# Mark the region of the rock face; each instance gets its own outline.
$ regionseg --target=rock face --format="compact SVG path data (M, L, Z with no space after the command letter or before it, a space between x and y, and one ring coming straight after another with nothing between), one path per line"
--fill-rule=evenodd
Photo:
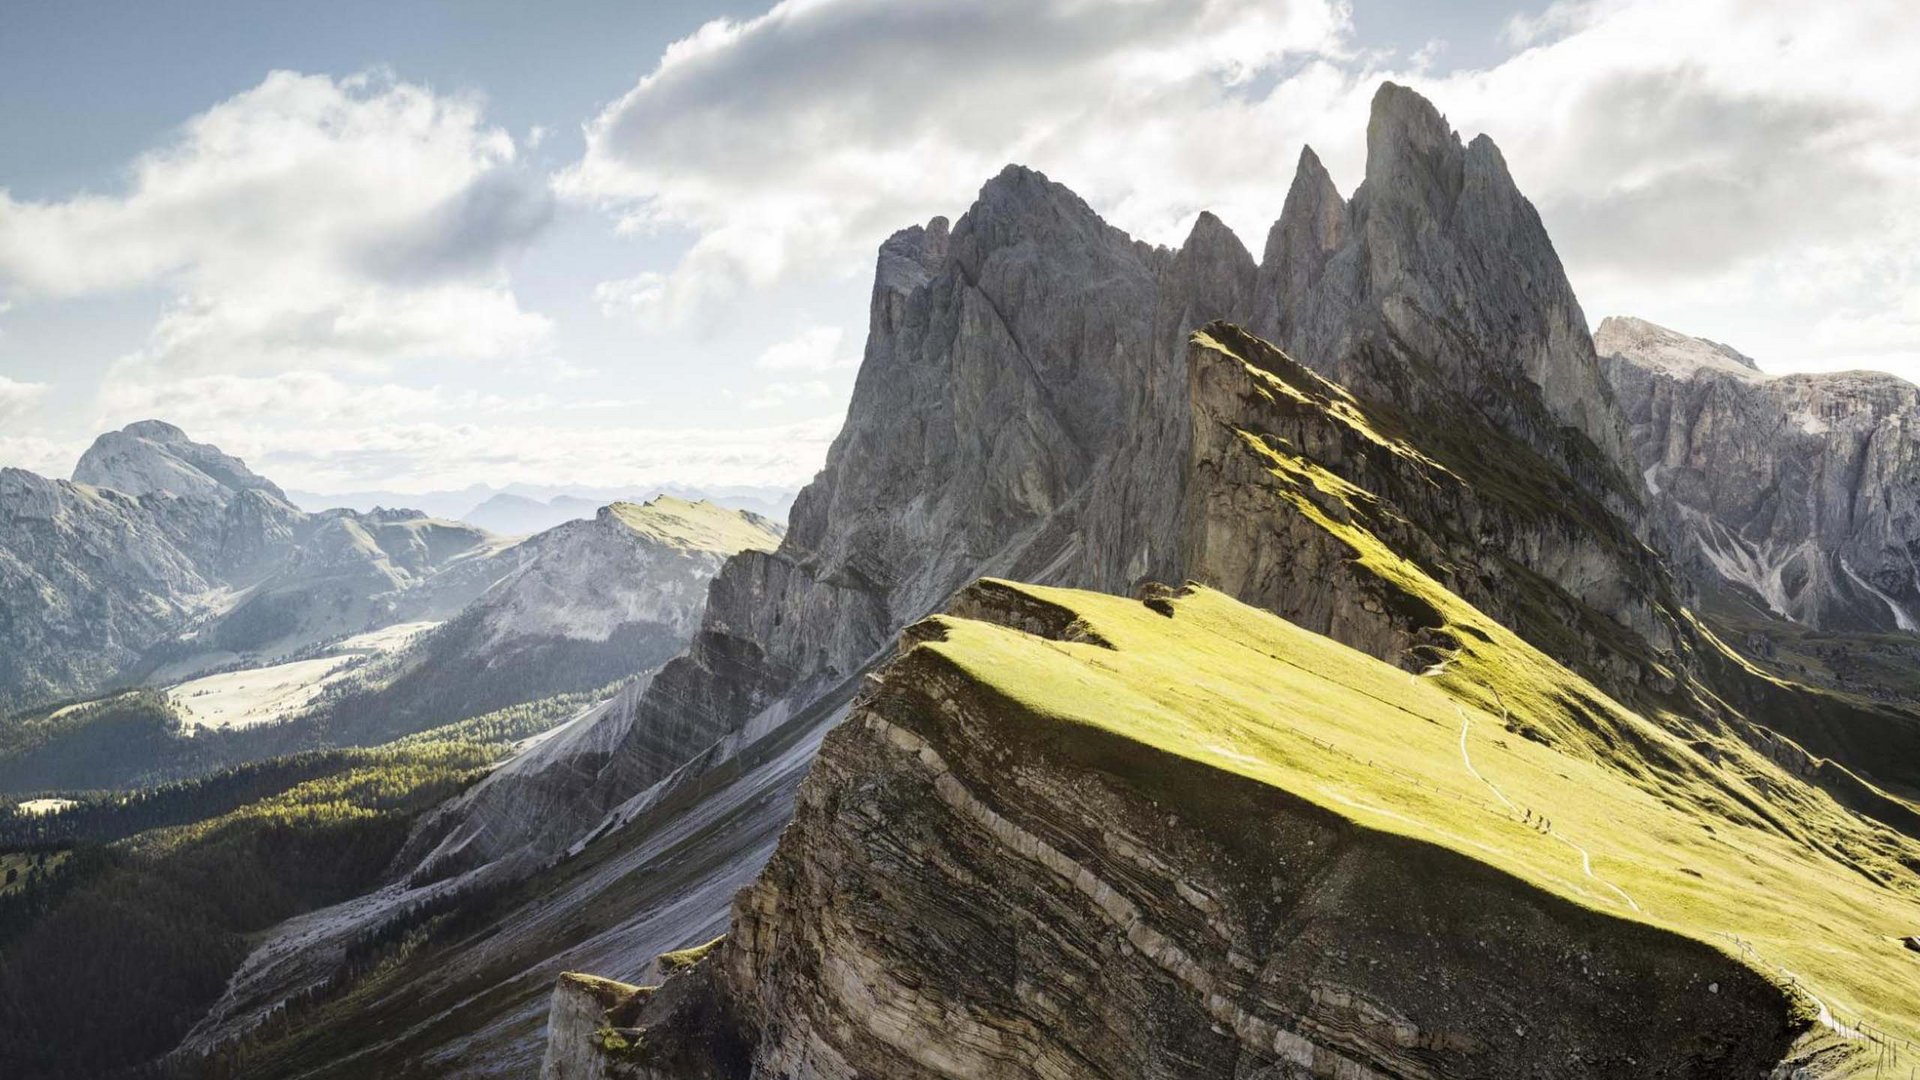
M1746 589L1775 613L1822 630L1920 630L1920 387L1876 371L1766 376L1747 358L1724 345L1689 337L1636 319L1607 318L1596 335L1617 395L1631 424L1633 448L1649 495L1673 537L1672 547L1695 574Z
M549 1028L552 1034L540 1072L541 1080L595 1080L602 1075L602 1050L597 1033L609 1026L608 1012L633 998L640 988L585 974L565 972L556 983L549 1011Z
M0 470L0 629L0 712L103 683L136 658L140 649L181 623L213 586L207 566L191 553L196 537L170 514L155 513L153 502L114 491L48 479L17 469Z
M404 511L305 513L290 505L278 487L215 447L194 442L173 425L147 420L101 436L80 460L73 481L48 480L16 469L0 473L0 712L97 690L158 664L189 666L196 659L232 660L235 654L272 652L417 617L447 618L493 581L470 571L499 545L481 530Z
M1350 203L1344 203L1312 151L1304 151L1281 219L1269 235L1261 282L1262 317L1250 327L1339 382L1438 422L1465 404L1558 465L1586 489L1624 507L1633 500L1614 475L1633 461L1581 311L1536 211L1515 187L1499 149L1484 134L1463 145L1431 103L1410 90L1386 83L1376 95L1369 125L1366 176Z

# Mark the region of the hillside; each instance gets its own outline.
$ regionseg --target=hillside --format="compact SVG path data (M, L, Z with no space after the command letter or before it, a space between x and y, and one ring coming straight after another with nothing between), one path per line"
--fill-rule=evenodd
M320 704L335 723L353 724L368 716L392 734L550 695L591 689L655 669L682 651L699 626L709 581L726 559L745 550L768 551L779 545L781 529L749 512L661 496L645 504L617 503L602 508L592 519L564 523L519 543L510 553L511 566L495 566L500 578L449 622L423 634L398 656L331 688Z
M774 863L735 904L731 935L690 975L615 1012L633 1051L603 1055L611 1077L650 1067L678 1076L748 1076L709 1051L736 1038L759 1076L825 1057L843 1071L902 1077L1001 1076L1044 1060L1051 1076L1214 1074L1287 1059L1325 1075L1537 1075L1577 1060L1580 1075L1747 1075L1767 1070L1790 1053L1872 1056L1880 1039L1920 1039L1913 957L1893 931L1920 921L1920 892L1907 868L1920 844L1869 826L1826 798L1805 799L1788 821L1767 809L1794 781L1757 754L1697 751L1656 722L1632 713L1462 603L1448 605L1462 647L1426 673L1407 673L1204 588L1149 595L1147 601L986 581L910 633L906 652L877 675L847 723L829 737ZM1604 747L1567 740L1574 733L1611 735ZM740 1017L738 1030L706 1030L715 1017ZM1420 965L1381 963L1411 951Z
M186 782L85 797L49 813L0 806L0 863L37 868L25 886L0 891L0 1072L10 1076L67 1077L147 1076L213 1001L250 951L252 937L290 917L375 888L421 814L474 782L519 741L546 730L585 703L557 699L422 733L378 748L312 752L240 766ZM111 1017L111 1037L101 1037L100 1017ZM359 953L376 953L382 943L366 940Z

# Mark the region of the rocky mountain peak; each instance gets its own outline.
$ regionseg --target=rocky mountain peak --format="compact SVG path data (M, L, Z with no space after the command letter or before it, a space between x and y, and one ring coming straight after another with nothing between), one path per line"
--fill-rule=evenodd
M1188 318L1202 319L1246 310L1258 273L1253 257L1235 233L1210 211L1201 211L1168 270L1181 291L1191 302L1197 302L1202 310L1193 311Z
M1010 164L982 187L976 200L956 226L952 238L952 253L972 277L991 252L1017 246L1066 253L1089 249L1132 247L1135 242L1121 231L1105 222L1079 195L1035 169Z
M123 434L163 444L187 444L191 442L184 430L173 424L155 419L133 422L121 430Z
M1279 218L1269 230L1261 265L1263 305L1262 323L1276 328L1279 336L1287 339L1292 305L1282 306L1287 298L1307 298L1322 278L1328 260L1348 242L1350 209L1312 147L1303 147Z
M1425 97L1403 86L1386 81L1373 98L1368 128L1366 178L1376 200L1406 200L1443 219L1449 216L1463 185L1465 155L1460 141L1443 116Z
M250 470L241 459L227 454L213 445L194 442L177 426L158 420L145 420L99 436L77 463L73 476L74 482L117 490L135 496L163 492L224 503L239 491L260 490L284 502L287 496L277 485Z
M1494 142L1482 135L1465 145L1430 102L1406 88L1387 82L1373 99L1365 178L1349 206L1343 206L1318 161L1305 154L1263 270L1270 291L1263 325L1274 329L1285 347L1311 365L1352 385L1394 387L1401 408L1444 415L1465 405L1484 411L1497 424L1586 478L1582 484L1599 493L1624 491L1633 460L1580 307L1538 214L1517 188ZM1561 428L1575 428L1598 452L1597 456L1563 446ZM1536 393L1514 393L1524 380Z
M1595 347L1602 356L1615 356L1659 374L1684 380L1702 372L1712 372L1747 379L1764 378L1756 362L1728 345L1678 332L1642 319L1626 316L1607 316L1594 335Z

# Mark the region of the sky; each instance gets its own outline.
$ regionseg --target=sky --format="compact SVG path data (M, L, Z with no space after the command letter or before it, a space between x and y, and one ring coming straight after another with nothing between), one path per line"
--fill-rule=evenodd
M1491 134L1545 221L1590 321L1627 313L1736 346L1773 372L1871 367L1920 378L1920 14L1907 0L1822 5L1761 0L1596 0L1529 4L1398 0L801 0L742 2L154 2L0 3L0 463L63 476L95 434L148 416L169 420L303 492L424 492L480 485L802 485L819 466L844 414L862 348L874 250L895 228L963 212L982 183L1011 161L1042 169L1142 240L1177 245L1200 211L1213 209L1257 252L1281 206L1301 144L1311 144L1346 192L1362 177L1367 102L1383 78L1420 89L1464 135Z

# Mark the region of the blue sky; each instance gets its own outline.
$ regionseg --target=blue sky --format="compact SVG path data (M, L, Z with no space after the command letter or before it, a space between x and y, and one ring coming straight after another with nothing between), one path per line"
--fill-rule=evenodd
M1907 66L1920 47L1920 22L1905 4L1867 0L1811 21L1790 2L1609 0L1529 5L1280 0L980 0L962 5L845 0L792 3L260 3L15 3L0 20L0 462L62 475L95 432L156 414L241 454L287 485L313 491L450 489L473 484L800 484L818 465L843 412L862 342L872 249L895 227L963 210L974 189L1008 160L1043 168L1144 240L1176 243L1200 209L1215 209L1256 252L1307 141L1349 190L1361 174L1366 100L1382 77L1421 88L1466 135L1490 132L1550 227L1590 319L1628 312L1737 345L1774 371L1874 365L1913 377L1920 363L1920 98ZM1244 168L1218 169L1219 145L1237 145Z

